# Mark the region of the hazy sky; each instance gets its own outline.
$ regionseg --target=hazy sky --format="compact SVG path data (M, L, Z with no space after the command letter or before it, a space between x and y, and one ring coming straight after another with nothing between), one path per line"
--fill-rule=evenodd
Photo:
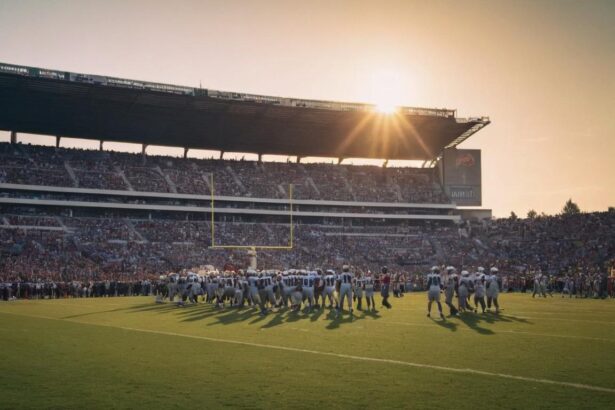
M582 210L602 210L615 205L615 1L345 1L109 1L51 1L0 0L0 61L19 64L187 85L273 95L366 102L382 95L382 88L404 105L456 108L459 116L489 116L493 123L463 144L461 148L481 148L483 153L483 205L502 217L512 210L523 215L531 208L549 213L557 212L569 197L578 202Z

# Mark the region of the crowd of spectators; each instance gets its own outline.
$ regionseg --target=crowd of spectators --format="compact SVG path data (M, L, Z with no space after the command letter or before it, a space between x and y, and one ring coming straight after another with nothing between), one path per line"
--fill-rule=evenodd
M554 277L553 288L560 289L557 279L569 276L608 274L615 261L615 212L606 212L561 216L540 217L533 219L500 219L473 224L451 225L343 226L335 225L295 224L292 250L258 250L258 267L266 269L302 268L337 268L346 262L360 269L377 271L385 264L394 272L402 272L411 278L416 275L415 287L421 288L423 275L431 265L452 265L465 269L494 266L499 268L507 288L520 291L528 289L535 271L539 270ZM82 217L19 215L4 215L4 227L0 231L0 281L27 280L82 281L116 280L121 281L153 279L163 273L205 264L235 269L247 267L246 250L211 249L211 224L207 221L181 221L170 219L138 219L103 216ZM289 224L233 222L216 222L215 243L219 245L256 245L282 246L290 244L290 228Z
M496 263L506 269L522 272L540 269L550 274L556 274L570 268L581 269L598 266L615 257L615 213L611 211L568 215L542 216L527 219L505 218L473 224L467 222L461 227L441 228L436 240L441 244L450 263L471 264L480 261L485 264L492 264Z
M57 299L70 297L77 298L125 296L148 296L154 294L156 283L147 279L143 280L135 280L123 281L111 280L87 281L85 282L76 280L70 281L56 281L48 279L46 280L24 281L0 282L0 300L25 299Z
M297 199L311 199L353 201L427 203L450 203L439 184L435 169L407 168L324 164L312 164L183 158L156 156L117 152L70 149L16 144L0 143L0 182L20 184L74 187L101 189L210 195L212 175L216 195L273 198L288 198L289 184L294 184L293 197Z

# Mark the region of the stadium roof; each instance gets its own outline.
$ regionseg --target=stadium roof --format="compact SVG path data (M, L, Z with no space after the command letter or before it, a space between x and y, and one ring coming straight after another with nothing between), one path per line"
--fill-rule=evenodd
M454 110L401 107L392 115L378 113L373 105L264 96L220 91L29 67L0 63L0 130L99 140L237 152L306 156L419 160L433 160L444 148L456 146L489 123L488 117L458 119Z

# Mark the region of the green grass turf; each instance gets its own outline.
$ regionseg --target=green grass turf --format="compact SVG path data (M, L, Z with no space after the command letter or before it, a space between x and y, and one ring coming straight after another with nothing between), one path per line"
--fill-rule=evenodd
M347 315L335 320L328 310L311 314L273 313L261 319L255 310L216 309L206 304L181 308L169 304L157 305L148 297L0 302L0 408L185 408L191 406L210 408L312 408L316 406L366 408L615 408L615 300L535 299L523 294L503 294L500 301L505 310L499 315L468 314L442 322L425 317L426 294L414 293L393 301L394 309L373 314L358 313L352 322ZM594 391L568 386L439 369L408 366L400 361L604 387L613 391ZM323 354L338 353L366 358L391 359L399 362L369 361ZM229 341L302 349L310 352L233 343Z

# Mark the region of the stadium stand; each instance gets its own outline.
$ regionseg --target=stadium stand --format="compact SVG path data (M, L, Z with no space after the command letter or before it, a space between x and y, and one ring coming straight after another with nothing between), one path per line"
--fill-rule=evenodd
M149 156L134 154L80 150L24 145L19 144L13 147L3 142L0 146L0 181L5 183L152 192L196 194L210 195L210 176L214 175L215 193L219 195L288 199L288 185L294 184L293 196L298 199L321 199L325 200L421 203L450 203L438 182L434 169L406 168L387 168L372 166L317 164L276 163L272 162L204 160Z

